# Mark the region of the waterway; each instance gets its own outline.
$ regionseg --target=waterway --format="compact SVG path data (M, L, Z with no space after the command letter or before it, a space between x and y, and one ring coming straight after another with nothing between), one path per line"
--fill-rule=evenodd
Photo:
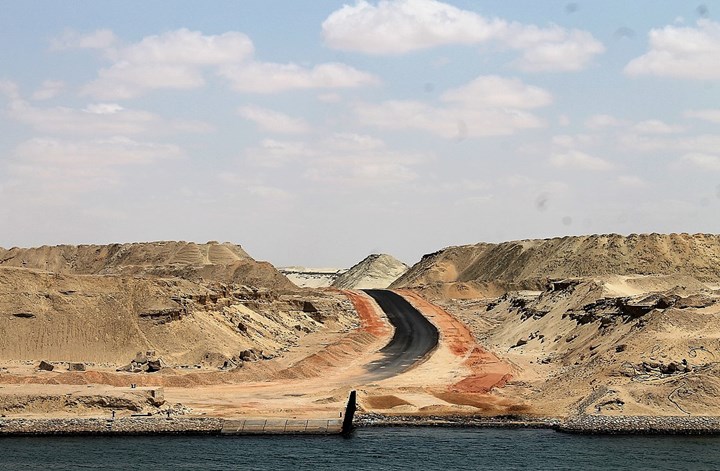
M236 469L259 470L400 470L472 470L477 469L512 470L516 469L589 470L627 469L640 470L701 470L720 469L720 436L591 436L569 435L543 429L429 428L366 428L357 430L351 438L307 436L246 437L174 436L118 437L28 437L0 438L0 469L25 470L55 470L78 469L116 470L137 469L160 470L225 470Z

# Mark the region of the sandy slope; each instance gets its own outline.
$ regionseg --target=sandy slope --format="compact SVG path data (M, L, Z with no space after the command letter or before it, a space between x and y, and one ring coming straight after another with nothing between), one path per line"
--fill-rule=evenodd
M479 244L447 248L426 256L399 279L392 284L393 288L410 287L421 288L444 297L467 298L498 295L507 290L540 289L548 278L593 277L608 275L686 275L701 281L714 282L720 279L720 236L703 234L647 234L624 236L610 234L508 242L497 244Z
M272 289L293 289L293 285L269 263L255 261L238 244L210 242L204 243L162 241L157 242L98 245L67 245L24 248L0 249L0 266L34 269L50 272L84 275L172 276L194 281L209 280L227 283L235 283Z
M394 281L407 271L408 266L391 256L386 254L372 254L340 275L333 281L332 286L341 289L382 289L386 288Z
M624 237L616 235L574 237L452 247L424 257L392 286L410 286L438 302L470 328L478 340L498 356L516 365L512 380L496 394L530 404L529 412L553 416L566 416L580 413L642 415L720 415L720 382L717 378L720 358L720 235L650 234Z

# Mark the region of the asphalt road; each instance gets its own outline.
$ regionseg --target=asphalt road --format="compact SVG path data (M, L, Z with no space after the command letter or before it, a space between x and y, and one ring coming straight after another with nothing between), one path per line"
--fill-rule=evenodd
M389 290L363 290L372 297L386 314L390 322L395 328L394 335L388 344L380 350L384 357L366 366L374 379L382 379L397 375L424 361L430 352L434 350L438 344L439 334L435 326L431 323L416 309L401 296Z

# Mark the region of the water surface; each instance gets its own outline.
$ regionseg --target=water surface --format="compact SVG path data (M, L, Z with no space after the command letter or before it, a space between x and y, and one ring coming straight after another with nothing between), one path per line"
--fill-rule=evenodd
M36 437L0 439L0 469L38 470L83 469L116 470L126 469L179 470L281 469L292 470L370 470L395 469L399 470L456 469L585 469L644 469L661 470L680 469L695 470L720 469L720 437L678 436L585 436L561 434L551 430L454 428L369 428L357 430L352 438L307 436L253 437L184 437L162 436L138 437Z

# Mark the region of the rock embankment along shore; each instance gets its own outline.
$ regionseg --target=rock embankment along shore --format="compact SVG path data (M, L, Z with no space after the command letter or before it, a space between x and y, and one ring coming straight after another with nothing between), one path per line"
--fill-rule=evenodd
M0 436L5 435L15 436L20 435L131 435L214 434L219 434L224 424L224 419L216 418L172 418L124 417L115 419L89 418L49 419L0 419Z
M562 432L588 434L720 434L720 417L714 416L606 416L584 415L574 417L558 424L557 430Z
M363 427L403 426L477 427L528 428L550 428L564 433L597 434L720 434L720 416L603 416L581 415L564 420L553 418L515 416L493 417L449 416L434 416L420 417L373 414L365 414L356 417L356 426Z
M369 413L356 416L355 427L402 427L406 426L461 427L545 428L567 433L590 434L720 434L720 417L710 416L668 416L664 417L644 416L576 416L564 421L560 419L516 416L508 417L436 416L417 417L385 415ZM125 417L116 419L86 418L52 419L0 419L0 436L44 435L220 435L226 419L216 418L185 418Z

